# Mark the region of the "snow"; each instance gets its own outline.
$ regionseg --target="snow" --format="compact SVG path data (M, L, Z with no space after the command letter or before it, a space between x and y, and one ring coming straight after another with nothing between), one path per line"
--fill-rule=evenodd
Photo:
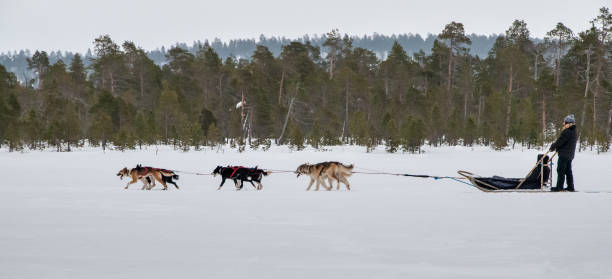
M0 151L0 169L4 175L0 195L0 278L562 278L610 278L612 241L612 191L609 181L612 154L578 153L574 163L577 193L484 193L455 181L376 175L354 174L350 179L353 190L306 192L308 177L278 172L264 178L262 191L254 191L249 184L242 192L235 191L230 181L218 192L219 177L180 173L179 189L140 191L140 182L128 190L122 189L127 182L115 176L121 168L141 164L192 172L210 173L217 165L237 164L279 170L294 170L300 163L336 160L354 164L360 172L366 169L419 174L454 175L459 168L483 175L523 176L535 162L538 150L493 151L488 148L445 147L427 148L424 154L389 154L380 149L368 154L360 147L336 147L331 151L295 151L273 146L269 151L251 150L241 153L230 149L183 152L164 147L122 152L88 148L66 153L32 151L23 153Z

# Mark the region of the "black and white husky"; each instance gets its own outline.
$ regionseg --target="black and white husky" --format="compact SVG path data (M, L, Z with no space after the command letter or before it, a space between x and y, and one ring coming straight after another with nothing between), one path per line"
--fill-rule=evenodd
M218 189L219 191L225 182L227 178L234 181L237 190L242 190L244 181L250 182L253 187L258 190L261 190L263 187L261 183L262 176L266 176L270 173L256 167L250 168L239 166L226 166L228 167L217 166L212 173L214 176L221 175L222 181ZM240 180L240 185L238 184L238 180ZM253 182L257 183L256 187Z

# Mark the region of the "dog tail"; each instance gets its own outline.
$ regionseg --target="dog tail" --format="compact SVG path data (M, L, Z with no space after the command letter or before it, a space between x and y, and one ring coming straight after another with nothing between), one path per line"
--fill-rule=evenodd
M349 165L339 164L341 165L340 172L345 176L350 176L352 175L352 171L354 167L354 165L353 164Z
M178 175L174 172L169 170L161 169L159 169L159 171L163 178L164 177L170 177L176 179L178 179Z
M354 166L353 164L347 165L349 166L342 164L341 164L343 167L349 170L351 170L355 167Z

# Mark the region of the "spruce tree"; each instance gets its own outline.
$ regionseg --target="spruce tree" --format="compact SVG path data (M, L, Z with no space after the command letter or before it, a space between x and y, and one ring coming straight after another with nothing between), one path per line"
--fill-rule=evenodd
M74 83L78 84L82 84L85 83L86 79L86 75L85 66L84 67L80 54L76 53L73 58L69 68L71 77Z

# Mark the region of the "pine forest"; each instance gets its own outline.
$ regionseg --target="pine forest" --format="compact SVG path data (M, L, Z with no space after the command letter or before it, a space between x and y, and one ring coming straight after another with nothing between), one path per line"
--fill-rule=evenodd
M79 146L95 146L123 150L158 144L171 145L178 149L190 150L227 144L240 150L268 148L273 144L288 145L296 149L344 144L363 146L366 152L381 144L389 152L421 152L422 145L485 145L496 149L524 147L544 147L557 137L566 115L574 113L579 133L579 148L606 152L610 147L612 120L612 16L605 6L596 12L588 30L571 30L562 23L551 23L551 29L543 39L532 39L527 22L516 20L496 39L486 55L478 55L471 51L472 42L463 23L450 22L440 31L429 50L408 51L395 41L384 57L365 47L356 47L351 37L335 29L325 35L319 45L307 40L286 41L276 52L259 43L249 57L221 56L208 42L199 44L194 51L177 45L165 51L164 63L155 63L135 41L117 42L105 34L94 39L90 59L76 53L68 64L60 60L50 64L48 52L36 50L27 60L27 67L34 75L31 80L21 81L17 75L0 64L0 145L13 151L50 148L59 151L68 151Z

